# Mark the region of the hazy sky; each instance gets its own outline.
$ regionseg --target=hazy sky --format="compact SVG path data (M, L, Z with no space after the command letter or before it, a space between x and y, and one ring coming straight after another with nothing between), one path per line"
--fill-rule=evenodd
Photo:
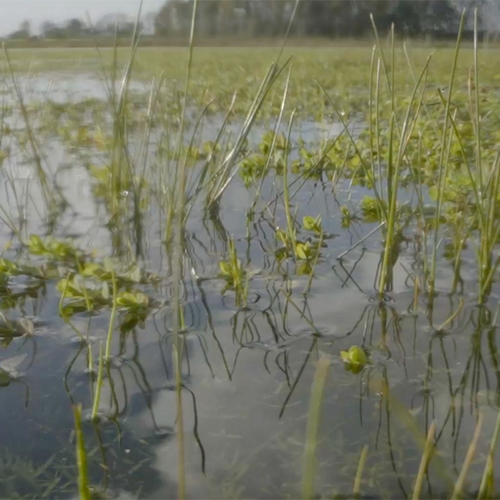
M91 19L94 23L101 16L108 13L122 12L131 15L136 14L140 4L140 0L0 0L0 36L16 30L21 22L26 19L31 19L34 32L38 31L40 24L47 19L56 23L71 17L86 19L86 11L90 14ZM144 0L143 7L143 13L158 9L166 0Z

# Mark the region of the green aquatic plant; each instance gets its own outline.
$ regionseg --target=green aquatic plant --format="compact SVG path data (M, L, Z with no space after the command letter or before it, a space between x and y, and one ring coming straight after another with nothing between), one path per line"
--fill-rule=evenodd
M322 220L321 216L319 215L315 218L311 216L304 216L303 221L303 226L307 231L311 231L315 233L316 235L320 235L323 233Z
M218 262L220 271L219 277L225 280L226 286L223 293L227 290L232 290L235 292L236 300L236 304L240 307L244 307L246 304L248 292L249 280L249 274L238 257L235 245L233 239L230 239L228 245L228 260Z
M320 180L325 173L330 178L332 178L337 169L336 170L334 159L330 156L332 156L331 152L338 140L337 138L335 141L324 144L322 143L319 148L316 146L312 148L303 145L298 149L299 159L292 161L292 172L297 175L302 174L306 180Z
M346 370L351 371L356 374L362 371L364 367L370 363L368 358L364 350L358 346L352 345L348 351L340 351L341 359L344 361Z
M86 278L92 278L96 280L111 283L113 278L113 272L120 286L134 285L143 284L154 285L158 283L158 276L145 270L138 264L133 262L124 266L109 259L105 259L101 262L87 262L83 264L80 270L81 275Z
M297 230L289 231L278 229L275 232L275 236L278 243L282 245L276 249L275 255L279 262L283 261L284 259L294 257L296 264L296 271L298 275L310 275L312 281L312 274L317 263L321 255L321 248L326 245L324 241L326 236L323 229L320 216L315 217L305 216L302 223L304 230L311 232L312 236L299 239Z
M126 324L130 325L135 320L135 325L140 320L145 319L151 307L154 303L147 294L132 287L134 282L119 280L114 271L111 264L108 264L109 279L104 280L103 275L99 274L99 278L93 280L81 274L73 274L66 278L61 279L56 286L57 291L61 294L62 314L67 319L76 313L87 311L96 311L105 307L111 306L127 313ZM115 287L120 289L116 294L112 291Z
M32 255L48 257L56 261L67 263L82 261L85 259L85 254L74 247L72 242L59 240L51 236L46 237L44 241L37 235L32 234L27 243L28 250Z
M239 174L247 188L254 184L256 184L258 180L262 178L267 171L266 169L267 163L267 157L264 155L259 153L255 153L244 159L241 163L239 170Z
M61 279L56 286L57 291L61 294L61 299L65 304L62 310L64 317L69 317L78 312L91 311L95 311L107 305L109 301L109 292L106 284L99 286L84 280L83 277L77 274L74 274L66 278Z

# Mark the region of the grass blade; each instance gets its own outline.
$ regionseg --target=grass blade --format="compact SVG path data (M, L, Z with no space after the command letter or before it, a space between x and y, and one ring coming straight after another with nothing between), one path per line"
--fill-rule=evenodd
M302 499L306 500L314 498L314 488L316 469L316 449L318 433L320 422L321 411L324 389L330 364L330 359L326 356L322 356L318 362L312 387L312 391L310 401L306 435L306 440L303 461L303 468Z
M78 473L78 483L80 500L90 500L91 498L90 490L88 480L87 455L86 453L84 439L81 422L81 404L73 408L74 414L75 431L76 439L76 449Z

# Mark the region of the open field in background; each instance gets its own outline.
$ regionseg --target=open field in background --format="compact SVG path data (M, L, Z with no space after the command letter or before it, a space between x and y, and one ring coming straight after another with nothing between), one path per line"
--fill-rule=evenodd
M16 49L0 55L0 397L0 498L66 498L70 495L155 498L344 498L358 495L376 498L495 498L499 486L500 462L495 458L500 426L500 344L498 337L500 238L500 48L426 44L385 40L379 42L344 42L325 47L264 47L195 47L192 57L186 48Z
M332 110L317 82L335 98L336 105L345 112L366 112L368 105L369 78L373 44L366 42L357 46L341 43L337 46L325 48L291 48L284 51L282 60L292 57L291 64L292 70L287 100L286 113L295 108L302 118L321 120L325 112L331 114L324 117L330 119ZM257 90L263 77L279 51L278 47L252 48L233 47L221 48L200 48L194 51L192 77L189 97L191 104L202 105L214 101L207 112L225 112L235 92L237 96L235 111L241 113L245 111L249 99ZM102 62L94 48L84 49L16 50L11 52L12 67L16 70L34 74L46 72L63 72L52 76L56 84L70 73L93 75L101 71L101 63L108 71L113 65L113 49L101 49ZM394 72L395 93L402 98L413 90L415 75L424 65L428 56L432 55L426 82L429 96L436 97L435 88L448 85L450 65L454 51L453 46L429 48L409 42L406 51L399 45L395 53ZM187 50L180 48L139 48L134 65L134 80L146 84L154 77L158 78L164 74L164 88L181 90L188 56ZM480 68L482 91L489 92L488 99L496 100L496 88L500 83L500 75L496 62L500 54L500 48L491 48L481 51ZM457 63L457 74L455 86L458 98L466 99L469 71L473 63L473 50L469 47L461 50ZM276 91L264 108L262 116L274 116L281 102L281 95ZM118 63L123 66L129 58L129 49L121 47L118 51ZM0 54L0 65L5 69L5 56ZM414 75L409 68L406 57L410 58Z

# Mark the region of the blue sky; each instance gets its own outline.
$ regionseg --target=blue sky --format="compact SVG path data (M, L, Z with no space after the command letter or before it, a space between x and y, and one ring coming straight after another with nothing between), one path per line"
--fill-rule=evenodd
M136 15L140 2L139 0L0 0L0 36L16 30L21 22L26 19L31 19L34 32L38 31L40 24L47 19L57 23L71 17L85 18L88 11L94 23L101 16L108 13L122 12L132 16ZM144 0L143 7L143 12L155 11L163 4L165 0Z

